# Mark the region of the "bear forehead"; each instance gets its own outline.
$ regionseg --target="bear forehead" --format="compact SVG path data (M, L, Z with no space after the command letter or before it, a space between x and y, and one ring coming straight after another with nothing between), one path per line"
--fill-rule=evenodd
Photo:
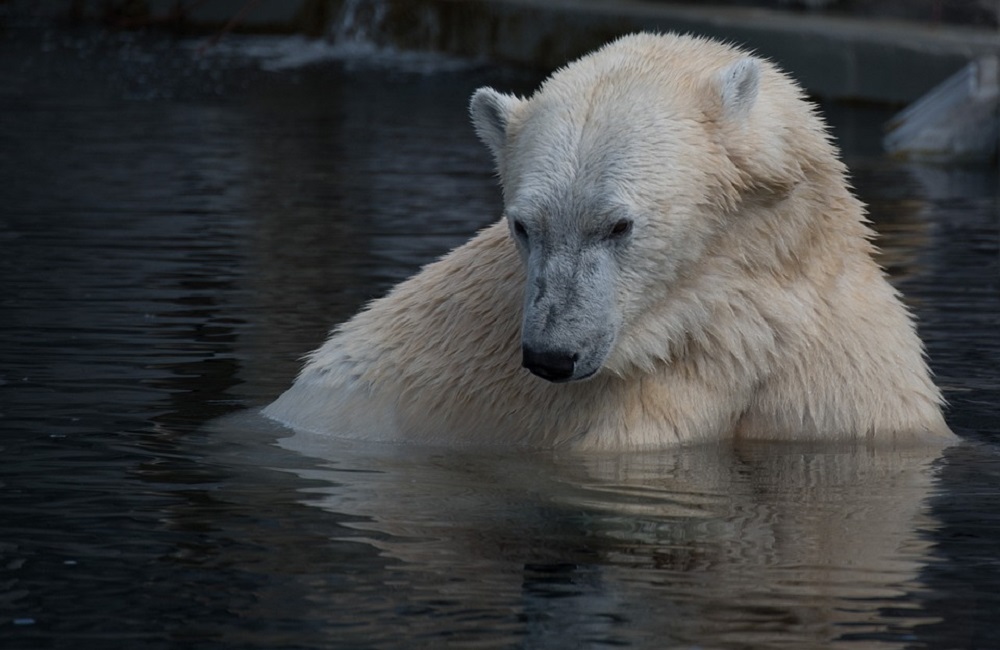
M641 121L644 116L667 114L675 117L700 115L711 106L708 77L695 76L679 70L641 69L625 61L622 66L602 66L598 69L585 69L578 72L567 70L565 75L553 77L525 102L519 119L512 120L515 129L519 121L525 123L535 120L545 120L558 123L568 127L598 124L607 129L614 129L617 121L627 118L631 122Z
M737 60L750 55L740 49L714 41L692 36L660 35L644 33L622 37L556 71L544 82L532 99L540 99L550 96L569 98L600 92L605 95L618 93L630 97L658 94L675 97L679 100L696 100L710 94L718 71Z
M505 191L508 207L539 212L563 211L569 206L593 206L597 202L643 209L668 199L679 204L699 201L714 169L728 168L718 124L720 112L719 73L730 64L748 56L739 49L695 37L639 34L621 38L557 71L511 115L506 146Z
M510 144L523 156L550 153L565 162L570 151L582 161L596 162L594 158L642 160L644 154L675 145L695 144L705 136L705 129L712 130L720 109L718 74L725 66L746 56L737 49L693 37L663 37L647 34L638 34L623 38L557 71L511 116L509 127Z
M688 110L656 103L655 96L636 101L606 101L592 94L590 106L551 106L546 102L526 107L508 142L508 163L505 169L505 190L511 205L534 206L535 210L549 212L559 206L603 204L600 211L611 210L618 206L631 206L637 209L668 193L678 199L704 184L704 171L718 165L709 158L721 154L702 111Z

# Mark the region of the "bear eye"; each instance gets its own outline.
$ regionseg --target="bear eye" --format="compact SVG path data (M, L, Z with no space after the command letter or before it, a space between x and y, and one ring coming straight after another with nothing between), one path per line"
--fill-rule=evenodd
M518 219L513 219L513 229L516 235L522 238L527 238L527 231L522 221Z
M622 218L615 222L612 226L609 232L609 236L612 238L619 238L624 236L631 232L633 225L632 219Z

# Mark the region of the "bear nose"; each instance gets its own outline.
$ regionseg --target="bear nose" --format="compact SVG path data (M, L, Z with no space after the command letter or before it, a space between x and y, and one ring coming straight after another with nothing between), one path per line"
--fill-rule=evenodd
M537 376L552 382L560 382L568 380L573 376L576 362L578 358L577 354L564 351L536 350L525 346L522 350L522 366Z

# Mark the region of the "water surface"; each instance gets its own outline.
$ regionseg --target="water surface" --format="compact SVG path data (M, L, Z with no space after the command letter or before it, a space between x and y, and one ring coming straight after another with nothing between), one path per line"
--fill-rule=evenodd
M466 122L466 101L482 83L524 92L538 80L533 75L444 59L379 56L376 63L297 52L295 43L232 39L221 53L198 58L197 43L18 24L0 36L0 528L0 645L5 648L83 648L712 647L988 648L1000 646L995 616L1000 609L1000 267L996 170L915 168L886 161L876 151L880 110L828 107L860 195L871 205L885 264L917 314L934 370L951 403L948 419L964 442L940 454L770 445L591 457L375 447L291 434L253 416L253 408L276 396L332 325L497 217L499 199L490 161Z

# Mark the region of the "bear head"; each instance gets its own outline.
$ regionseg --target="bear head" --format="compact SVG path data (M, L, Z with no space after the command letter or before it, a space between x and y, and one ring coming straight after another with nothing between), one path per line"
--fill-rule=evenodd
M520 98L483 87L473 95L469 109L476 132L494 156L502 186L506 221L526 269L522 324L523 366L549 381L584 380L604 368L621 376L669 356L667 342L636 335L622 336L668 300L673 289L748 202L780 201L804 179L802 150L828 149L824 128L796 85L767 62L717 42L686 36L641 34L624 37L556 71L530 98Z

